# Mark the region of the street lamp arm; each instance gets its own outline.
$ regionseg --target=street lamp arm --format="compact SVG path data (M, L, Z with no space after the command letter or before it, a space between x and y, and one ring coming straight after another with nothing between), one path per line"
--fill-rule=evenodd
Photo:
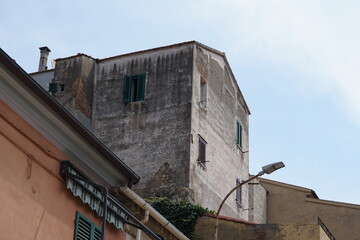
M264 173L261 172L256 175L237 185L228 193L222 201L216 213L216 217L217 219L219 215L223 205L227 199L235 190L239 188L243 185L247 183L264 174Z
M216 213L215 233L215 235L214 239L217 240L218 222L219 215L222 208L224 204L227 199L235 190L239 188L243 185L247 183L264 174L263 170L256 175L241 183L235 186L226 196L222 201Z
M275 171L285 166L283 163L284 162L274 162L276 163L269 164L265 166L262 167L262 171L261 171L256 175L251 177L245 181L235 186L225 197L222 201L216 213L216 218L215 229L214 240L217 240L218 226L218 220L220 212L223 206L223 205L227 199L235 190L239 188L243 185L266 173L266 174L270 174Z

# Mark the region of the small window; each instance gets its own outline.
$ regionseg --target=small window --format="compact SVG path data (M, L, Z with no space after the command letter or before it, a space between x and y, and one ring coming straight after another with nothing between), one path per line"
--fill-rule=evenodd
M204 79L201 75L200 82L200 106L204 107L205 108L206 108L207 98L207 87L205 77Z
M241 207L242 205L242 187L240 187L236 189L236 199L237 205L238 203ZM236 185L237 187L240 183L241 185L241 183L240 179L236 179Z
M207 144L205 140L200 136L199 137L199 152L198 163L202 165L203 166L205 166L206 160L206 144Z
M240 122L238 120L236 123L236 143L241 149L242 147L242 126Z
M85 240L83 239L90 240L101 240L102 238L102 230L92 222L77 211L76 214L75 229L74 236L74 240Z
M145 90L145 74L140 74L142 75L126 76L124 77L123 94L123 101L126 102L131 102L142 101L144 100Z

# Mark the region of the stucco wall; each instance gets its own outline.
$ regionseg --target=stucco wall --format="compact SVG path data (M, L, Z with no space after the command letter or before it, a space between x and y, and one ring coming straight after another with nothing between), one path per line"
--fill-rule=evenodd
M262 240L319 240L321 239L328 240L327 236L322 235L320 239L320 227L316 224L250 224L239 221L235 219L231 220L227 219L219 219L218 232L218 239L235 240L247 240L251 239ZM214 235L215 217L202 216L198 220L195 228L195 232L199 239L214 239Z
M192 194L189 190L189 180L188 173L189 163L190 119L192 56L192 46L181 46L176 48L166 49L105 59L98 63L96 73L92 127L94 133L118 156L141 177L141 181L132 188L143 197L156 196L167 196L173 198L192 199ZM137 75L146 74L145 101L125 103L123 99L124 75Z
M249 163L247 150L249 150L248 139L248 113L245 109L245 105L239 91L236 81L232 76L222 56L220 56L203 48L196 47L195 51L194 68L191 125L191 136L190 179L191 184L190 188L196 191L196 202L200 202L204 206L216 210L224 197L236 184L236 179L244 180L248 179ZM248 185L242 186L242 205L237 204L235 200L235 193L231 195L224 205L221 214L246 219L248 219ZM207 142L206 149L206 162L204 167L198 163L199 151L199 135ZM237 120L241 123L243 128L242 135L242 150L236 144L236 124ZM207 87L206 106L200 101L201 81L205 80Z
M59 161L62 159L67 159L64 154L30 126L4 103L0 100L0 187L1 191L0 198L0 225L1 239L11 240L26 239L32 240L41 239L73 239L75 214L77 210L100 227L100 220L90 208L72 195L59 175ZM108 239L123 239L124 232L115 229L115 227L108 225L107 233ZM15 124L15 127L8 123Z
M322 200L317 199L312 196L310 189L302 188L294 186L274 183L262 181L262 183L269 193L268 196L268 211L267 213L268 223L316 223L319 216L321 219L336 239L360 239L360 206L356 205Z

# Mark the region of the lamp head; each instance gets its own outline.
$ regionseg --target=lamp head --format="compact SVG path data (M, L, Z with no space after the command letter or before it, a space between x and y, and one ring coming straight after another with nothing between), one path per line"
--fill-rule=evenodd
M262 167L262 171L260 173L259 171L259 176L263 175L264 173L269 174L270 174L275 171L286 166L284 164L283 162L274 162L276 163L269 164L265 166Z

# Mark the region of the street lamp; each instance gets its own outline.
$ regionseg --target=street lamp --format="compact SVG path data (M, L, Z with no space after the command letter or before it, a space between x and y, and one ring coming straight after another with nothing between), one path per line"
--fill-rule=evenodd
M274 162L276 163L269 164L262 167L262 171L261 171L256 175L251 177L247 180L237 185L232 189L230 191L222 201L217 211L216 215L215 234L214 240L217 240L218 226L218 218L223 205L227 199L235 190L239 188L243 185L266 173L266 174L270 174L275 171L281 168L285 167L285 166L283 162Z

